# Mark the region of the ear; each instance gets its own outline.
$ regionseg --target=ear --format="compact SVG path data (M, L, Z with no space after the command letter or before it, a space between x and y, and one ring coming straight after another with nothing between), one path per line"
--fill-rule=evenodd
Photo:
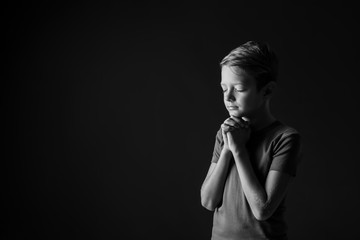
M275 89L277 85L276 82L272 81L270 82L266 85L265 84L263 93L264 97L266 97L271 96Z

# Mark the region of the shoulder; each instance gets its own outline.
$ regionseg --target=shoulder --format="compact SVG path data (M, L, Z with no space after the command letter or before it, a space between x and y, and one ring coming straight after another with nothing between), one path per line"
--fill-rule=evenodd
M301 135L298 130L295 129L295 128L285 124L281 122L279 122L279 123L276 128L275 128L270 141L271 141L271 145L273 146L275 151L286 146L294 148L299 148L301 144Z
M286 124L285 124L281 121L278 120L274 122L269 126L262 130L255 132L254 133L254 137L258 139L262 139L266 142L269 143L280 139L289 137L294 136L300 137L300 133L294 128Z
M290 135L295 135L300 137L300 133L295 128L285 124L284 123L279 121L279 123L275 129L274 133L274 137L277 138L282 138L292 136Z
M270 125L266 128L255 133L252 137L252 144L256 145L260 144L267 149L271 149L272 152L275 152L283 147L287 145L298 145L300 142L300 134L295 128L283 123L282 121L277 120Z
M284 123L279 121L279 123L277 127L275 128L274 135L276 137L286 137L292 135L296 135L300 136L300 135L299 131L295 129L295 128L285 124Z

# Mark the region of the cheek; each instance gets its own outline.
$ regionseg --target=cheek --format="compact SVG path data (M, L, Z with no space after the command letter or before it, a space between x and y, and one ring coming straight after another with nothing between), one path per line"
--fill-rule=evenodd
M245 105L248 104L250 99L249 100L249 96L242 94L240 94L236 96L236 102L241 105Z
M249 109L252 108L256 107L257 104L256 99L253 94L242 94L244 95L239 95L237 98L237 102L241 107Z

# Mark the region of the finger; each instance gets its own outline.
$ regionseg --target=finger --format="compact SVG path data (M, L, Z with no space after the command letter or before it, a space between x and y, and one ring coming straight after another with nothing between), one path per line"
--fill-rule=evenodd
M249 128L250 124L249 121L242 120L245 128Z
M231 120L232 119L238 123L242 126L246 128L250 127L249 126L249 122L244 120L244 119L234 116L231 116Z
M227 128L232 127L234 126L225 122L220 126L223 128Z
M224 123L225 124L226 124L230 126L232 126L237 128L241 127L241 124L230 118L229 118L225 120Z
M225 120L225 124L227 124L236 128L241 128L246 126L241 122L235 122L234 120L230 119L229 120Z
M222 133L225 134L230 131L231 131L231 130L229 126L226 126L222 128Z
M237 122L242 122L242 123L246 121L241 117L239 117L232 115L231 114L230 118Z
M222 125L222 129L226 132L232 131L236 129L237 128L239 127L235 127L226 123L223 123Z
M222 129L222 133L223 137L226 137L226 135L228 131L229 130Z
M225 144L227 145L228 144L227 141L227 132L222 129L222 135L224 143Z
M242 121L242 119L238 117L231 115L230 118L231 119L238 123L241 123Z

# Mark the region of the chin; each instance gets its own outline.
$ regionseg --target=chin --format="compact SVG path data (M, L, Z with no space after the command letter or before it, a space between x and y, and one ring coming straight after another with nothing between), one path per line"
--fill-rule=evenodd
M236 111L229 111L229 115L232 116L239 118L241 118L246 121L249 121L251 117L247 114L242 112Z
M245 116L241 113L242 112L237 111L229 111L229 115L232 116L240 118Z

